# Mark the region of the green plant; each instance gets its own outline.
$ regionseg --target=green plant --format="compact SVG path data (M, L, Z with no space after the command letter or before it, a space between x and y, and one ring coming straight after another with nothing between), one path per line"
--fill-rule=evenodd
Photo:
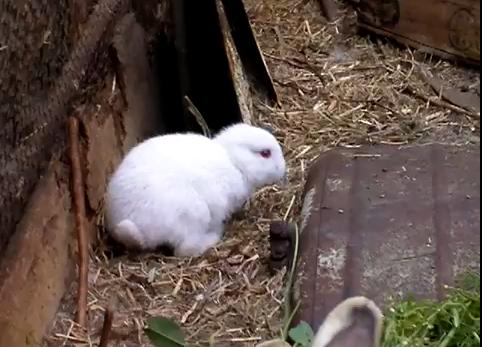
M294 250L291 264L284 295L284 324L283 329L281 332L281 339L286 341L289 335L289 327L298 308L299 308L300 302L297 302L294 308L291 308L292 298L292 291L294 283L298 258L299 242L299 230L297 225L295 223L294 236Z
M152 317L147 320L147 326L144 331L147 336L151 342L155 347L186 347L185 338L182 330L179 325L175 322L167 318L161 317Z
M312 329L310 325L305 321L301 321L297 326L289 330L288 334L290 338L294 341L293 347L310 347L314 334Z
M297 263L298 260L299 242L300 233L297 225L295 225L294 234L294 250L290 268L285 289L284 300L284 325L281 334L281 341L287 341L289 336L293 342L293 347L310 347L314 335L311 327L306 321L301 321L298 325L291 329L289 329L294 316L300 305L300 300L296 303L294 308L291 307L292 292L295 279Z
M448 294L444 300L440 301L423 300L417 301L411 299L393 303L386 314L384 334L382 347L414 346L439 347L455 346L460 347L480 347L480 275L467 272L459 283L459 288L449 288Z

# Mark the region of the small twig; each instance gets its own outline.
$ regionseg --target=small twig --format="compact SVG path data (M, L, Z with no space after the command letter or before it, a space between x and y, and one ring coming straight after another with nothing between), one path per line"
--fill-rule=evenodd
M103 323L101 336L100 341L98 347L107 347L109 341L110 335L113 319L113 313L111 309L107 308L106 309L104 315L104 319Z
M430 97L418 91L413 89L409 86L406 86L404 90L404 91L409 93L414 96L421 99L426 102L428 102L436 106L443 107L455 112L464 114L474 119L478 120L480 119L480 115L470 112L454 105L448 103L441 100Z
M294 238L295 243L294 248L293 257L289 274L287 285L285 289L284 298L284 327L282 333L282 339L286 341L288 337L288 333L292 319L299 305L298 303L292 311L291 306L291 300L293 287L294 283L299 250L299 232L298 225L295 223Z
M290 325L298 309L300 308L301 304L301 300L298 300L290 314L284 327L285 341L288 340L288 336Z
M351 157L356 158L377 158L381 157L381 154L355 154Z
M281 86L286 87L292 88L298 92L300 90L307 93L312 92L313 90L304 86L300 85L298 85L298 83L294 81L285 82L280 80L276 78L273 79L275 83Z
M202 115L186 94L184 97L184 101L186 102L186 106L188 110L195 118L197 122L202 129L205 136L210 138L212 135L210 130Z
M269 54L270 53L263 53L263 55L271 59L283 62L291 66L296 68L305 70L305 66L301 63L297 61L294 61L294 60Z
M285 221L287 220L291 210L295 202L296 198L296 197L297 196L293 195L289 205L284 216L283 220Z
M401 261L414 260L418 258L425 257L433 256L436 252L434 251L429 251L431 252L426 252L424 253L411 256L404 257L400 258L395 258L391 260L393 261Z
M307 70L320 80L321 84L325 88L327 84L322 74L321 70L317 67L311 64L305 56L305 60L302 60L298 58L293 58L294 61L302 65L303 69Z
M400 111L394 110L391 108L379 102L379 100L375 100L371 99L370 100L360 99L339 99L337 100L346 102L355 103L365 103L373 105L379 107L392 113L393 114L404 118L405 117Z
M72 197L75 214L75 221L77 234L78 248L78 264L79 268L78 279L78 290L77 313L76 321L81 326L85 328L87 325L87 297L88 275L88 260L89 262L88 243L86 229L86 216L84 194L84 186L81 167L79 139L79 123L76 117L70 117L68 122L69 136L69 151L71 164L72 186Z

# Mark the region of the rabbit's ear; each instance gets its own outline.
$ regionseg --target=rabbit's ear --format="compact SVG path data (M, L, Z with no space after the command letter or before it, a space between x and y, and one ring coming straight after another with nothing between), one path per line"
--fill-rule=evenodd
M351 313L351 324L337 333L325 347L375 347L375 342L376 316L366 307L357 307L352 309Z
M370 300L364 297L353 297L342 302L338 305L329 313L324 322L319 329L311 347L379 347L382 327L382 314L378 307Z

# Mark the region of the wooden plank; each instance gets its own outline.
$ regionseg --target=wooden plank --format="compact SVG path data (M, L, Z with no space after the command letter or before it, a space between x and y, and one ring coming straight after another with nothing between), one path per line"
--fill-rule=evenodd
M481 44L480 31L480 1L476 0L393 0L380 1L372 0L362 0L356 6L358 17L359 26L364 29L378 34L392 38L399 42L448 59L458 59L474 64L480 64L480 48Z
M260 91L266 98L268 102L274 103L278 103L278 96L274 87L272 79L264 58L254 34L242 0L221 0L230 29L235 48L240 57L243 66L247 74L251 77L251 81L254 85L256 89Z

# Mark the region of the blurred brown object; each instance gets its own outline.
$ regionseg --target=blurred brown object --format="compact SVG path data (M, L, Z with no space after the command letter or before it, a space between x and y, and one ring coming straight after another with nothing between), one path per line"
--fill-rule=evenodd
M435 76L421 65L419 65L419 71L423 80L430 85L434 92L441 98L452 104L462 108L467 111L479 114L480 112L481 99L480 95L471 91L462 91L456 88L446 87L446 82L442 79L437 76Z
M399 42L447 59L458 59L476 65L480 65L480 48L481 44L480 29L481 22L480 17L480 1L476 0L431 0L427 1L413 0L364 0L356 1L349 1L354 7L358 15L358 21L359 27L377 34L392 38Z
M270 225L270 231L269 229L270 239L270 269L273 273L291 264L293 245L293 237L295 230L295 226L284 221L272 221Z
M319 0L319 3L322 11L324 15L327 19L328 21L333 22L337 20L339 9L337 5L334 0Z

